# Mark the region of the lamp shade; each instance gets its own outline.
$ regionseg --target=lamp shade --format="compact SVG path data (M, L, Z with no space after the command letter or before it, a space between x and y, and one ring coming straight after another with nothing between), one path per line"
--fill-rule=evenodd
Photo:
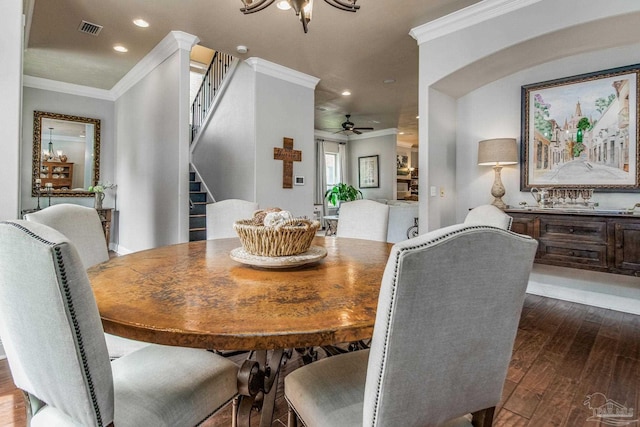
M480 141L478 151L478 165L494 165L498 164L503 165L512 165L518 163L518 155L516 141L514 138L497 138Z

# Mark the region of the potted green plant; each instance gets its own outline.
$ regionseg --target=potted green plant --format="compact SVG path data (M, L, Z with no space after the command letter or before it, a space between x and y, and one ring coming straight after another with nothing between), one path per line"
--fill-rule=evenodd
M331 189L327 190L325 194L325 197L330 204L339 207L339 203L342 201L351 201L363 198L362 192L351 185L343 183L339 183L334 185Z

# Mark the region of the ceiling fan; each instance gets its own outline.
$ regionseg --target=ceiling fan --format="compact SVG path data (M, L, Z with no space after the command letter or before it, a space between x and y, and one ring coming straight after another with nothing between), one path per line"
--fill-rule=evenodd
M341 129L333 133L342 133L348 135L351 133L358 135L362 134L361 130L362 131L369 130L373 130L373 127L356 127L354 123L350 121L350 114L346 114L346 121L341 124Z

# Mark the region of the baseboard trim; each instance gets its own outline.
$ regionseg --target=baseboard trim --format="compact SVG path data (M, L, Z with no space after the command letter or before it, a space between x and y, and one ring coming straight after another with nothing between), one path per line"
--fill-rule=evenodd
M112 244L113 248L111 249L119 255L125 255L130 254L136 252L117 244Z
M589 290L565 287L554 284L541 283L536 281L530 280L526 292L535 295L588 305L637 315L640 315L640 306L639 301L634 299L615 295L591 291Z

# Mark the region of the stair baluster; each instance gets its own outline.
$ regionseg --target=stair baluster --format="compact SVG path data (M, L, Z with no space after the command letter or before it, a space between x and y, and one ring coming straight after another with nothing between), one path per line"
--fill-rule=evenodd
M202 83L192 104L191 111L191 142L193 142L204 121L216 95L225 77L233 58L231 55L216 51L208 68L203 77Z

